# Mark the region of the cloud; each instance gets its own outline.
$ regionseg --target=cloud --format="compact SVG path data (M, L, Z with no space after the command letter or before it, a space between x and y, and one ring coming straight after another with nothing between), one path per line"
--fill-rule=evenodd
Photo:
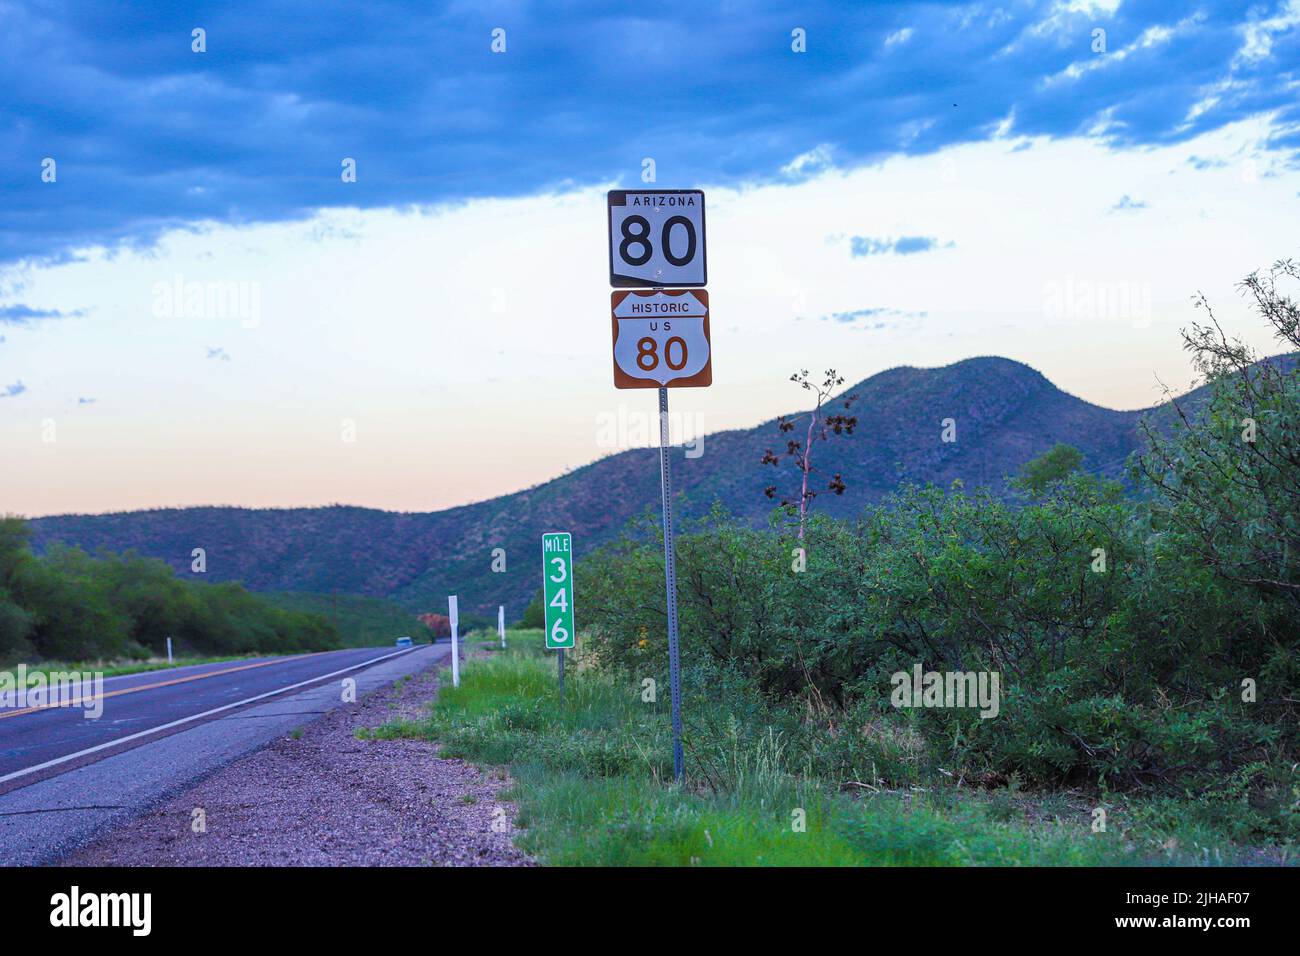
M1243 37L1243 43L1234 62L1234 66L1261 60L1271 55L1276 34L1288 32L1300 25L1300 0L1285 0L1277 6L1273 15L1268 17L1258 17L1259 8L1252 7L1248 14L1248 20L1241 29Z
M814 175L833 167L830 145L822 144L809 151L802 153L781 168L781 172L787 176L796 178Z
M1110 207L1112 211L1133 211L1147 208L1147 202L1133 200L1129 195L1125 194L1115 204Z
M883 307L874 307L851 311L837 312L822 316L822 321L830 321L846 325L862 323L873 319L882 320L886 318L895 319L914 319L923 318L928 315L928 311L914 311ZM878 321L872 327L876 329L884 329L898 324Z
M20 379L16 382L0 389L0 398L4 398L15 397L26 392L27 388Z
M0 3L0 78L7 121L0 130L0 261L65 261L97 243L143 249L171 228L304 220L321 208L379 209L544 194L569 188L636 181L645 156L676 184L739 188L806 176L834 160L838 169L864 168L901 152L922 157L945 147L987 140L1011 116L1016 135L1064 139L1086 131L1116 148L1177 143L1248 117L1272 116L1276 133L1265 147L1289 156L1300 148L1300 102L1292 83L1300 39L1295 0L1262 4L1209 4L1183 21L1168 20L1158 4L1075 0L1051 5L897 2L887 8L822 1L800 5L808 52L789 50L790 16L777 0L754 0L740 17L728 6L669 0L648 14L611 2L544 7L513 4L501 16L508 33L506 53L490 52L492 22L473 4L332 6L309 23L291 6L232 0L203 10L208 52L190 52L194 11L176 4L149 17L105 15L96 5L54 1L43 4ZM1089 29L1100 18L1117 48L1107 55L1089 53ZM357 182L341 181L342 159L356 159ZM44 158L56 160L56 180L42 181Z
M896 239L881 239L854 235L850 237L850 253L853 258L885 254L910 255L954 246L953 242L942 244L936 238L921 236L903 236Z
M23 304L0 305L0 323L24 325L37 320L77 317L84 314L84 310L77 310L68 312L52 309L35 309Z

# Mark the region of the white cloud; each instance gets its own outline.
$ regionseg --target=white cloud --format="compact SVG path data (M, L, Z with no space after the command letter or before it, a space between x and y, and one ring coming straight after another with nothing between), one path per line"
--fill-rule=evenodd
M1277 15L1268 18L1250 20L1241 27L1243 43L1234 61L1234 67L1240 64L1253 62L1271 56L1274 35L1300 25L1300 0L1289 0L1284 7L1280 7Z
M1073 81L1090 72L1107 68L1137 54L1166 44L1176 37L1190 32L1205 17L1200 11L1171 26L1157 25L1149 27L1132 43L1117 50L1101 54L1093 54L1090 58L1072 63L1064 69L1042 81L1042 85L1046 87L1069 81Z
M781 172L785 175L791 177L803 177L833 168L832 147L828 144L821 144L796 157L789 163L781 167Z

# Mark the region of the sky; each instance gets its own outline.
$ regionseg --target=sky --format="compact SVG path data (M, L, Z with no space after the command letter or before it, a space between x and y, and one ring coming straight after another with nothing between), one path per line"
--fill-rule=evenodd
M1193 382L1178 330L1199 317L1191 296L1204 291L1227 329L1268 354L1277 350L1235 285L1249 272L1300 252L1300 1L1189 3L1093 0L993 3L316 3L72 4L0 2L0 511L33 515L205 504L285 507L344 503L412 511L448 507L528 487L654 436L655 393L613 389L604 193L611 188L698 188L706 191L713 386L671 392L676 439L754 424L802 404L791 371L835 366L850 384L896 365L934 367L985 354L1025 361L1068 392L1109 408L1144 408Z

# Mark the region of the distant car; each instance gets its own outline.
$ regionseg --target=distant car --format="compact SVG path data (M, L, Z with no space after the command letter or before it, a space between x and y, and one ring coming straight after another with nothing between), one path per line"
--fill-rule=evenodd
M404 636L397 639L396 646L401 647L411 647L413 642L410 636Z

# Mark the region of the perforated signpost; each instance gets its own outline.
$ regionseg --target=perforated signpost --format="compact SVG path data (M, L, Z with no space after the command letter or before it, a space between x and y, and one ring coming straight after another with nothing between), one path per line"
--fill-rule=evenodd
M572 547L570 533L544 533L542 538L544 587L543 592L545 616L545 647L558 651L557 669L560 700L564 694L564 663L566 650L575 647L573 588Z
M614 381L616 389L657 388L659 397L661 489L663 517L674 777L680 782L683 774L679 643L668 409L668 388L712 385L712 362L707 281L704 192L700 190L610 190L607 201L610 273L612 318Z

